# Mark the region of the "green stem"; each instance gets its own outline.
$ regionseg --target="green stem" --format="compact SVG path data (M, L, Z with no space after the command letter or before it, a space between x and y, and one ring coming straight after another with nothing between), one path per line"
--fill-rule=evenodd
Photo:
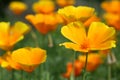
M24 80L23 71L21 71L21 80Z
M32 80L32 73L28 73L28 80Z
M88 58L88 53L86 53L86 57L84 70L83 76L83 80L86 80L86 74L87 76L86 71Z
M48 71L47 73L46 77L47 75L46 80L50 80L50 75Z
M43 77L44 70L43 72L44 68L44 65L43 64L39 66L41 75L39 77L40 80L44 80Z
M115 80L119 80L117 78L117 65L119 64L116 63L114 64L113 64L114 76Z
M109 63L108 68L108 80L112 80L111 77L111 65Z
M51 34L48 34L48 45L49 47L53 47L53 42Z
M3 80L3 71L1 67L0 70L0 80Z
M46 46L46 38L47 36L46 35L42 35L42 41L41 39L42 42L40 46L40 47L45 48Z
M39 47L39 45L37 37L34 31L31 30L31 35L35 43L35 46L38 47Z
M11 80L15 80L14 71L13 69L11 72Z

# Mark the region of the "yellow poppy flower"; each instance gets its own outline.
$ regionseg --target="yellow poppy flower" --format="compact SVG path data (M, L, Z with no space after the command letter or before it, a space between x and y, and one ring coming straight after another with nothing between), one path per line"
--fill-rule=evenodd
M14 14L19 15L24 12L27 8L27 5L25 3L17 1L14 1L9 4L9 8Z
M59 20L58 15L54 14L38 14L34 15L27 15L26 18L29 22L31 22L38 31L43 34L47 34L47 33L56 29L57 27L58 22L59 24Z
M10 50L15 44L16 43L24 38L24 36L23 35L30 30L29 29L29 28L25 23L21 22L16 22L13 27L10 27L10 23L8 22L0 22L0 48L4 49L5 50Z
M21 69L21 66L13 60L12 60L11 56L11 52L7 52L7 53L0 57L1 63L1 67L6 68L8 70L14 69L19 70Z
M107 12L111 13L120 14L120 1L118 0L112 0L110 1L104 1L101 5L102 8Z
M12 59L16 62L22 65L22 67L21 65L22 69L28 72L32 72L35 68L36 67L40 64L46 61L46 51L42 49L38 48L23 48L13 51L12 55Z
M56 0L56 3L61 7L69 6L75 4L75 0Z
M61 31L62 35L72 41L73 42L66 42L59 45L63 45L67 48L72 49L76 51L89 52L91 50L103 50L111 48L116 46L115 44L115 40L113 40L113 38L115 34L115 29L113 27L109 27L103 23L101 22L95 22L91 23L90 28L89 26L88 33L82 23L78 22L73 22L67 25L62 27Z
M116 15L118 14L107 13L106 12L103 16L107 23L109 25L114 27L118 30L120 30L120 14Z
M33 4L33 11L37 13L42 13L46 14L51 13L54 11L55 7L54 2L51 0L43 0L39 1Z
M65 7L61 9L58 10L58 12L63 18L65 23L67 24L71 22L78 21L85 22L86 20L94 15L95 15L94 8L89 7L85 6L80 6L76 7L72 6L69 6Z
M94 71L102 62L101 56L99 54L95 53L92 53L88 54L88 57L86 70L89 71ZM80 55L79 57L79 61L83 63L85 66L86 59L86 55Z

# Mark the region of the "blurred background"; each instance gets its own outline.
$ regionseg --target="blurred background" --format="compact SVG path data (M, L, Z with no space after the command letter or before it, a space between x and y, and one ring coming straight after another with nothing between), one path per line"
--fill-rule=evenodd
M47 61L35 69L35 71L30 74L26 73L28 72L18 71L13 71L15 72L9 71L0 67L0 80L66 80L70 80L68 79L63 77L62 74L66 72L66 65L68 62L72 62L73 58L73 50L69 50L64 48L64 47L59 46L59 44L65 41L69 41L61 35L60 30L62 26L60 23L57 28L54 32L49 33L53 36L52 37L53 47L49 47L48 44L49 44L48 39L49 39L48 35L46 36L43 35L33 27L33 25L26 20L25 17L28 14L35 14L35 13L32 8L33 3L37 2L39 0L0 0L0 21L10 22L12 24L16 22L17 21L22 21L30 25L32 30L32 32L28 33L23 40L19 42L15 45L14 50L22 47L26 47L28 46L35 47L36 42L35 41L33 37L35 35L37 38L38 43L39 47L43 48L43 49L47 50ZM118 30L116 35L117 39L117 47L114 49L112 49L116 57L117 61L117 65L115 64L116 66L112 65L111 72L113 74L110 74L112 78L113 79L108 79L108 70L107 57L105 60L96 70L90 73L90 72L87 73L88 77L87 76L87 80L120 80L120 56L119 52L120 44L120 33ZM106 0L75 0L75 6L87 6L95 8L95 9L97 16L102 18L102 16L104 12L102 8L101 7L101 3L105 1ZM23 14L17 15L13 14L13 13L9 8L9 3L13 1L20 1L24 2L27 6L27 10L22 13ZM57 12L60 7L55 3L55 12ZM1 49L0 51L0 55L4 54L5 52L5 51ZM83 77L79 76L74 80L81 80L82 78ZM21 79L21 74L24 77ZM77 52L77 55L79 55L79 52ZM35 34L30 34L33 32ZM54 2L56 1L54 0L53 0ZM102 20L102 21L106 22L103 20ZM42 68L42 70L39 69ZM42 73L40 72L41 70L42 72ZM31 76L31 78L28 77Z

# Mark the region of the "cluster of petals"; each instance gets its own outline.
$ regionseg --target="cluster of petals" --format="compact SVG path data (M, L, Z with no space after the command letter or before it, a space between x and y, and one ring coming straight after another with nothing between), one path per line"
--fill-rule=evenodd
M101 22L92 22L90 25L88 30L87 31L85 27L82 23L78 22L73 22L67 25L62 27L61 30L62 35L71 41L73 42L65 42L59 45L63 45L67 48L72 49L76 51L85 52L87 52L95 50L104 50L112 48L116 46L115 43L116 42L114 38L115 34L115 29L112 27L110 27Z
M16 43L24 38L24 34L28 32L30 29L28 25L22 22L19 21L17 22L12 26L11 27L9 22L0 22L0 48L4 50L10 50Z
M80 21L84 23L86 25L84 26L89 26L90 23L94 21L99 21L99 18L95 15L95 11L94 8L89 7L85 6L80 6L76 7L72 6L68 6L63 8L62 8L58 10L58 14L60 14L64 21L64 24L68 24L68 23L76 21Z
M8 52L2 56L0 58L0 63L1 67L5 68L9 70L13 69L18 70L23 70L27 72L31 72L40 64L46 61L46 51L40 48L36 48L26 47L27 48L22 48L15 50L12 52Z
M9 70L15 69L16 70L20 70L21 69L19 64L14 61L11 57L11 52L10 51L6 53L1 56L0 57L0 65L1 67L6 69Z
M31 23L32 23L35 28L42 34L46 34L51 31L55 30L57 28L57 24L61 22L62 22L62 20L59 15L55 14L39 14L41 13L34 15L30 14L26 16L26 19Z

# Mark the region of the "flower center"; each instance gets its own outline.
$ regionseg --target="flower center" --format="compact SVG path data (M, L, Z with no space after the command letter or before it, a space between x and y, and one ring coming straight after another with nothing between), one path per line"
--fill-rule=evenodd
M84 50L88 50L89 48L89 43L86 39L83 43L83 45L82 43L80 48Z

